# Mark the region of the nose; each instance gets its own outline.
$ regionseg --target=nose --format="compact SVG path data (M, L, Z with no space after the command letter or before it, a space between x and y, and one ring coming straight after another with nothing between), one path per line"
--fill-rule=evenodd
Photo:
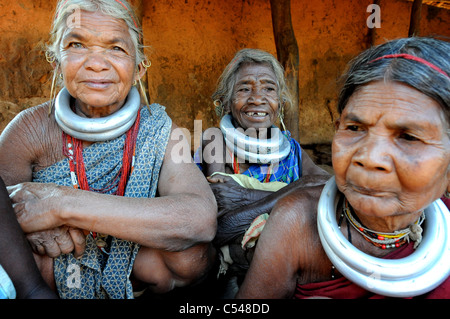
M91 52L87 54L84 66L85 66L86 69L91 70L97 72L108 70L111 66L111 65L103 52L94 51L96 52Z
M384 136L367 136L361 143L361 144L354 156L353 156L352 160L352 164L366 169L387 172L391 172L393 168L393 158L390 152L391 148L388 141L388 138Z
M265 103L265 99L266 101L264 94L262 93L258 90L253 90L248 99L248 103L250 104L259 105Z

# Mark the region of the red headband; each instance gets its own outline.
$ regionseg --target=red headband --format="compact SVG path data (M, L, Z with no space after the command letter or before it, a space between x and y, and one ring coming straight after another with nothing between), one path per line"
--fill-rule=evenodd
M441 69L435 65L421 58L408 54L388 54L390 55L385 55L370 61L367 63L371 63L382 59L389 58L402 58L415 61L424 64L449 78L448 74Z

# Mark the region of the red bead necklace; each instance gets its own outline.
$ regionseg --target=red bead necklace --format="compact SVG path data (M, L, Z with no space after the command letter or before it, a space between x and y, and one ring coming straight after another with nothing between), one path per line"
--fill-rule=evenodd
M417 221L410 227L390 233L386 233L378 232L371 230L362 225L353 214L352 209L346 198L345 200L343 208L343 213L351 225L362 235L364 239L376 246L382 249L397 248L409 242L410 238L410 235L412 232L417 233L411 238L416 238L420 235L422 230L419 226L424 222L425 216L423 212Z
M71 181L74 188L79 189L103 193L105 193L117 187L116 191L112 193L113 195L122 196L124 195L128 179L132 172L133 172L135 160L136 142L139 129L140 116L140 112L138 112L135 122L131 128L127 132L123 152L122 166L116 177L103 188L99 189L96 189L89 186L82 153L83 149L83 142L80 140L69 135L64 132L62 133L63 141L63 153L69 160ZM109 236L95 233L97 232L90 232L97 243L98 248L102 251L107 254L105 238ZM86 235L90 233L87 231Z

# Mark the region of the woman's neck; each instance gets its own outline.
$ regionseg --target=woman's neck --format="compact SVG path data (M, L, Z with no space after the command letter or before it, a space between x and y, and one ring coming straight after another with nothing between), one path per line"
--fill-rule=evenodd
M417 211L419 212L398 215L382 217L376 217L368 216L355 210L354 209L355 214L364 226L372 230L373 231L387 233L392 233L399 230L404 229L408 227L412 224L416 222L422 214L422 211Z
M118 103L110 105L100 107L92 106L85 104L78 100L74 100L76 101L71 103L75 103L75 113L81 116L89 118L97 118L109 116L118 110L122 107L124 103Z
M267 128L257 128L259 129L253 128L249 128L245 129L238 125L238 124L233 118L232 121L233 124L236 129L242 129L244 134L250 137L260 139L269 139L271 136L271 127Z

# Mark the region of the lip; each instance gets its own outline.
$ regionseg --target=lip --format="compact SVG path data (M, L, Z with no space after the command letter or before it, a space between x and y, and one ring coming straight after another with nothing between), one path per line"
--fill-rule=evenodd
M92 79L88 80L81 81L81 83L82 83L90 88L95 89L104 89L109 87L113 82L109 80L102 79L96 80L98 79Z
M388 195L392 193L391 192L384 190L379 190L366 187L363 187L352 184L349 184L349 185L354 191L363 195L375 197L383 197Z
M242 112L243 116L248 119L252 121L262 121L267 120L265 119L269 117L269 113L263 110L247 110Z

